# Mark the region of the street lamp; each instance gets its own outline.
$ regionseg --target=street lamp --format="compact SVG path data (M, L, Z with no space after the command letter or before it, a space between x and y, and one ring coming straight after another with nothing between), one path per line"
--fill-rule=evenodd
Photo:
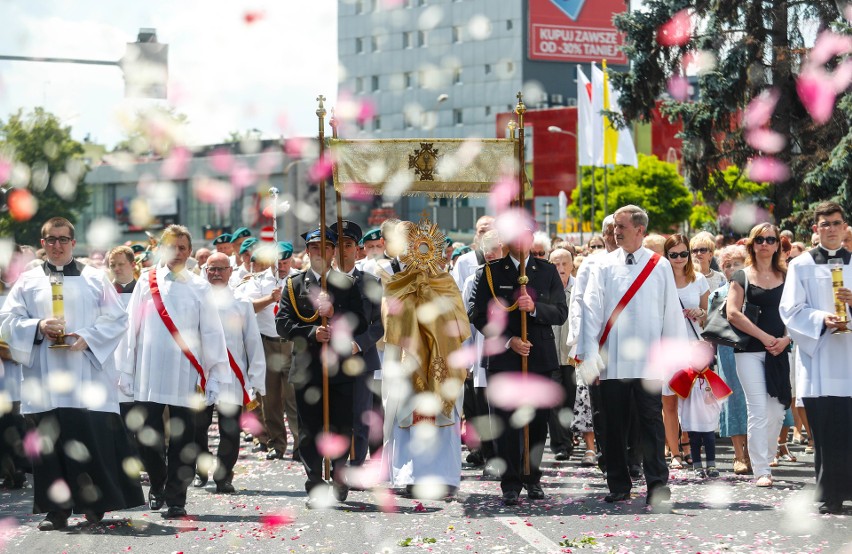
M580 242L583 243L583 202L582 181L582 177L580 173L579 158L578 155L575 171L575 175L579 196L580 228ZM579 146L579 140L576 134L565 130L558 126L552 125L547 128L550 133L563 134L573 137L578 148ZM594 222L594 179L592 179L591 192L592 199L591 210L591 221ZM565 214L560 214L560 220L564 215Z

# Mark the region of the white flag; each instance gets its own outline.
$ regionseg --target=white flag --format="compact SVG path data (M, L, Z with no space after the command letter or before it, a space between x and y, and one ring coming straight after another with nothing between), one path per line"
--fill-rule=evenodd
M578 108L577 133L580 166L595 166L596 151L600 157L602 150L602 141L596 144L594 141L593 126L594 121L592 103L592 85L578 64L577 69L577 104Z
M593 64L592 69L592 96L593 132L594 144L601 144L600 150L594 150L594 165L600 167L605 165L605 151L611 149L615 151L614 164L638 166L638 160L633 141L631 127L626 127L610 134L616 143L607 150L604 140L605 134L604 130L608 120L602 115L602 111L609 111L621 114L619 103L620 95L612 89L611 84L607 82L607 95L604 94L605 75L603 71ZM609 160L610 166L614 160Z

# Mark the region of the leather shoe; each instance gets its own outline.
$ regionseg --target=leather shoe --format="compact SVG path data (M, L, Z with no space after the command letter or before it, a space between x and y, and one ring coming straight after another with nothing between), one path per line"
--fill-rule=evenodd
M631 478L636 479L641 478L642 474L642 467L637 464L633 464L629 466L629 474Z
M84 515L87 522L91 524L95 524L99 523L103 520L105 513L103 512L93 512L87 511Z
M843 509L842 502L834 501L829 501L822 503L819 507L819 514L838 514L842 513Z
M572 453L572 451L567 449L565 449L558 451L555 455L555 459L558 461L563 461L567 460L571 457Z
M205 487L208 482L209 478L207 475L197 474L196 475L193 482L193 487L198 488Z
M149 505L150 509L155 511L160 510L163 506L165 502L164 491L156 492L152 489L149 493Z
M284 453L276 448L271 448L273 449L269 450L266 456L266 460L270 460L283 459L284 457Z
M465 461L474 467L480 467L485 464L485 460L480 450L476 450L468 454Z
M258 443L252 448L252 452L268 452L268 449L269 450L267 445L263 443Z
M519 500L519 496L518 492L512 491L508 491L504 493L502 498L504 505L509 506L514 506L518 504Z
M230 481L225 481L221 482L216 482L216 492L222 494L231 494L235 493L235 489Z
M540 484L531 484L527 486L528 499L533 500L541 500L545 498L545 494Z
M164 516L165 519L176 519L186 517L187 513L186 509L182 506L169 506L168 510Z
M611 493L604 498L605 502L610 503L621 502L630 500L631 496L629 492L622 492L620 493Z
M49 512L44 520L38 524L38 530L43 531L49 531L65 529L68 525L67 521L68 517L63 512L55 511Z
M665 485L658 484L649 488L646 500L647 505L655 506L665 501L671 500L671 491L669 487Z
M348 486L338 483L334 483L332 488L334 497L338 502L345 502L348 496L349 490Z

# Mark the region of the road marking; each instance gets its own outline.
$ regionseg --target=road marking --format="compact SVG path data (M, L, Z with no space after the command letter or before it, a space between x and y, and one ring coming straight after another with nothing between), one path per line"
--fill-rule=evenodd
M510 530L537 550L541 552L560 552L562 548L533 527L527 524L523 519L516 517L510 517L508 518L498 518L502 524L509 528Z

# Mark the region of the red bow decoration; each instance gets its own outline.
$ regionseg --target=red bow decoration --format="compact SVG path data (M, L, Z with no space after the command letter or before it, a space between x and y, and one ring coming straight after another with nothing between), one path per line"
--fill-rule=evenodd
M701 378L705 380L710 387L712 393L717 400L721 400L731 395L732 391L722 378L708 367L700 370L689 368L678 371L670 380L669 385L673 392L683 399L688 398L693 388L694 383L697 378Z

